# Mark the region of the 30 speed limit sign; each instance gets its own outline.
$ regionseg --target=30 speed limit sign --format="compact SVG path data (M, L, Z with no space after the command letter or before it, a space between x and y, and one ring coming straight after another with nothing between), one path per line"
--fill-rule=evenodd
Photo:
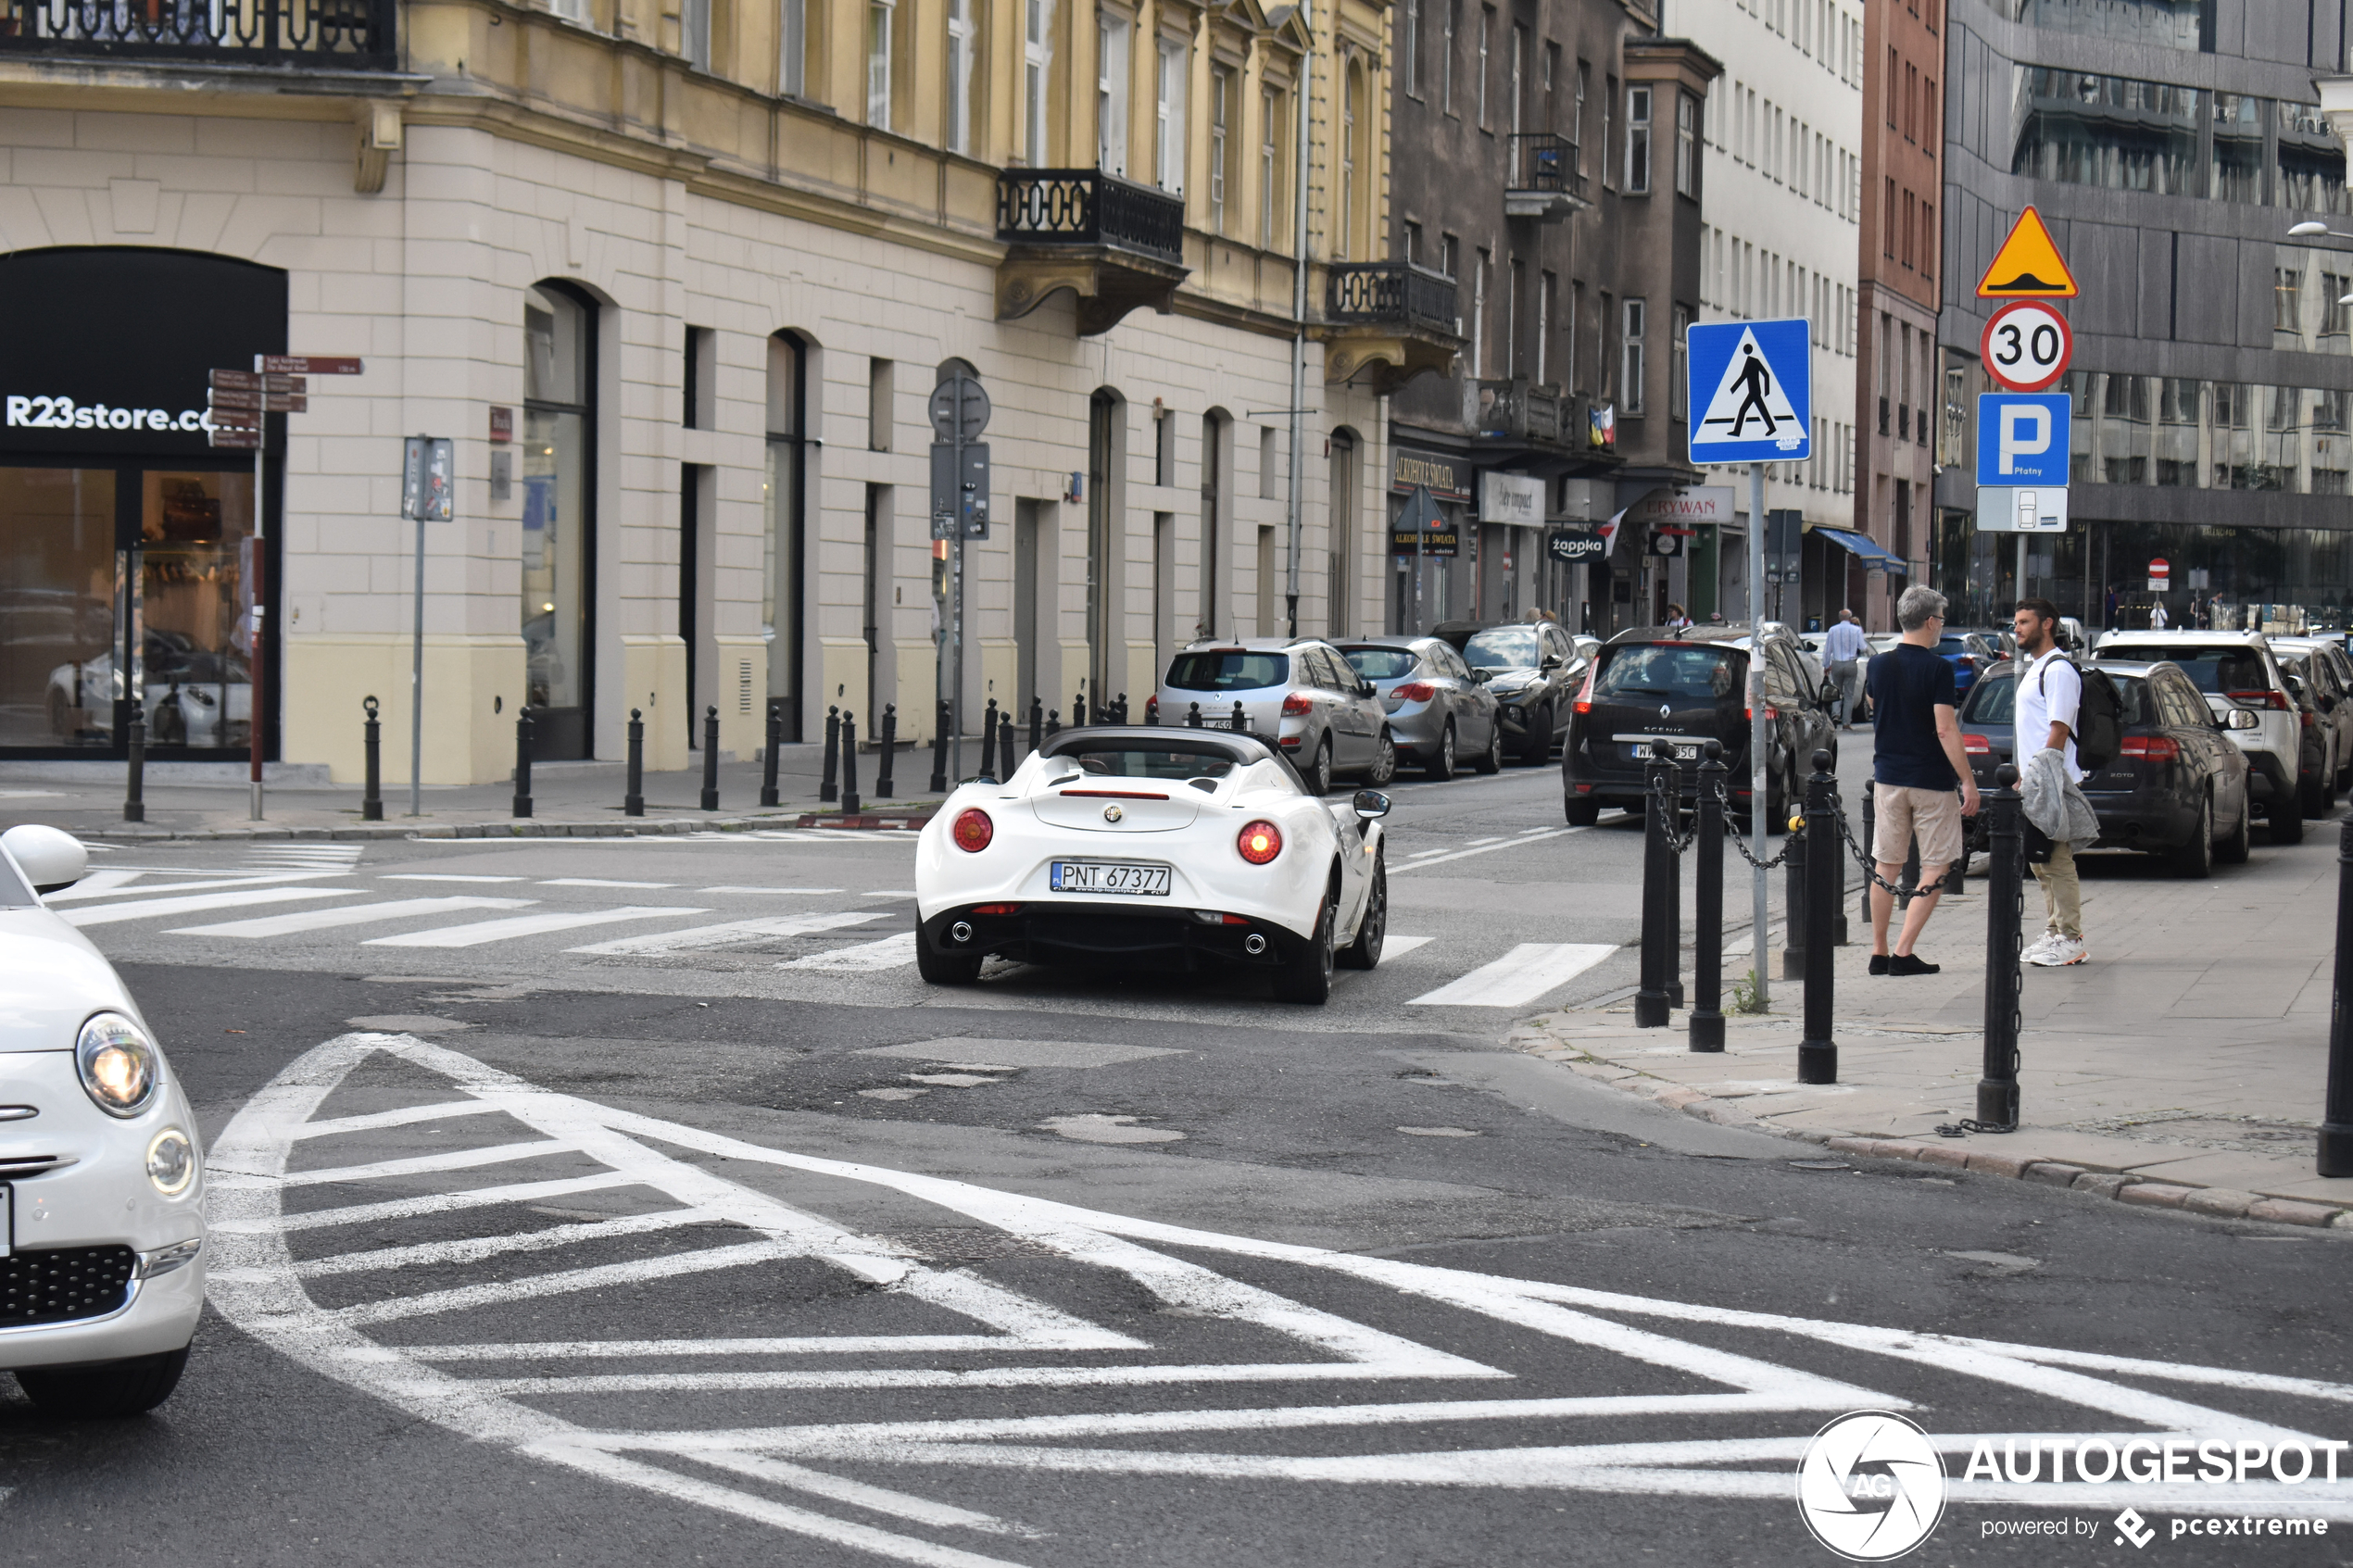
M2040 300L2016 300L1995 312L1986 325L1982 341L1982 359L1988 375L2004 389L2034 393L2047 387L2063 376L2072 357L2072 340L2067 322L2051 305Z

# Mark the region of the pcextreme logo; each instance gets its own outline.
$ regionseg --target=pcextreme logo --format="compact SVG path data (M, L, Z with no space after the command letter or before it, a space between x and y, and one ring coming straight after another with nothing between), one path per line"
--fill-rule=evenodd
M1912 1550L1934 1531L1945 1504L1946 1478L1940 1456L1923 1431L1908 1420L1889 1412L1866 1411L1842 1416L1820 1428L1806 1450L1797 1474L1797 1502L1807 1527L1823 1546L1843 1559L1864 1562L1886 1562Z

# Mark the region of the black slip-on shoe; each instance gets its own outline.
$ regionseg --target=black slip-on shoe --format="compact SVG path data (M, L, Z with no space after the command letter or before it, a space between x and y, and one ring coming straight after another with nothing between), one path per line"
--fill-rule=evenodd
M1893 955L1889 961L1888 973L1894 976L1933 974L1941 972L1941 966L1921 960L1915 955Z

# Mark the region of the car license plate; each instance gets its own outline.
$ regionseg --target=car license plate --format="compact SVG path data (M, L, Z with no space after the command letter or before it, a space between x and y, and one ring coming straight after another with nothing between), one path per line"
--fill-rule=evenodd
M1119 862L1055 860L1050 865L1050 886L1052 891L1162 897L1169 896L1171 872L1168 866Z
M1671 748L1673 757L1679 760L1698 760L1702 747L1695 744L1673 744Z

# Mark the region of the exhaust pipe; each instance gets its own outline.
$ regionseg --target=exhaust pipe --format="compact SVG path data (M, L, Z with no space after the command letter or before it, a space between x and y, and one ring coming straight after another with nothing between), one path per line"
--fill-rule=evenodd
M974 927L967 922L960 921L953 923L950 929L950 935L952 940L960 944L970 942L974 934Z
M1252 932L1243 939L1242 947L1246 954L1252 956L1262 955L1266 950L1267 941L1264 935Z

